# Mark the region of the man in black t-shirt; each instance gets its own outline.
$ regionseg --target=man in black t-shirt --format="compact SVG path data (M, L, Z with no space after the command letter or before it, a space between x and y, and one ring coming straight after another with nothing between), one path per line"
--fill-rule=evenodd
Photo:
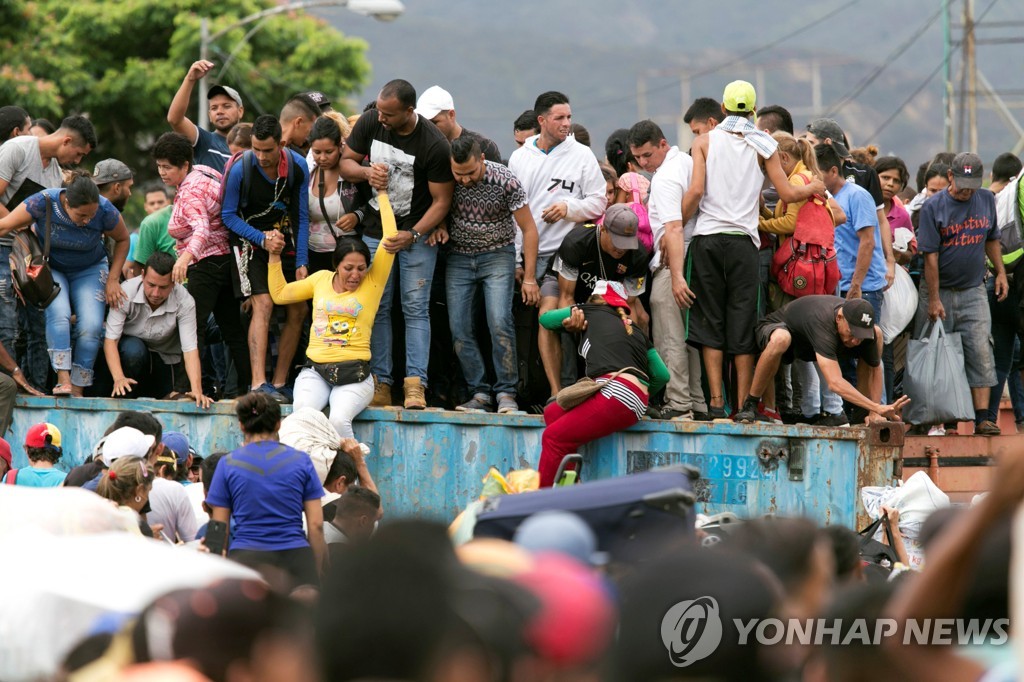
M542 286L541 296L559 296L558 308L586 302L593 292L596 282L603 280L622 282L629 297L629 305L637 316L634 321L646 330L648 317L635 298L645 292L650 254L638 241L637 236L639 220L635 212L626 204L617 204L609 207L602 226L579 226L570 231L552 260Z
M371 371L377 381L372 405L381 406L391 404L392 360L391 311L392 291L396 271L400 273L402 307L406 323L405 409L422 409L426 407L425 394L430 347L429 299L438 250L432 234L449 213L454 189L449 142L436 127L414 112L416 93L411 83L400 79L388 82L379 93L375 109L365 112L356 123L344 149L341 164L341 176L349 182L368 182L376 191L387 191L396 219L399 232L384 243L384 249L398 255L376 315L371 338ZM380 243L382 232L377 197L370 202L364 222L364 240L373 253ZM370 165L361 165L368 158Z
M899 419L900 412L909 399L905 395L889 406L880 404L883 381L881 362L882 332L876 324L873 306L864 299L848 299L826 295L813 295L799 298L761 320L755 331L761 355L757 363L749 396L734 420L741 422L751 422L768 419L761 413L760 403L765 391L769 389L781 362L790 362L794 359L817 363L821 374L830 389L845 400L867 411L869 419ZM856 388L843 378L839 361L844 359L857 359L858 384Z

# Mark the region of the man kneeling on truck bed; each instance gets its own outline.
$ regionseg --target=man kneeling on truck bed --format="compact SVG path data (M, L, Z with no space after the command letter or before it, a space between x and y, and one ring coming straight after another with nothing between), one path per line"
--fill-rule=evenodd
M819 373L830 390L868 413L867 420L899 420L901 410L910 400L905 395L890 405L880 404L883 384L883 372L880 361L883 343L881 330L875 323L873 306L864 299L846 299L828 295L812 295L799 298L764 318L758 323L755 334L761 353L756 366L750 394L735 418L738 422L770 421L761 408L762 397L770 387L781 362L791 363L794 359L817 363ZM846 358L862 360L857 363L858 385L854 387L843 378L839 362ZM769 403L774 403L773 397L769 397Z

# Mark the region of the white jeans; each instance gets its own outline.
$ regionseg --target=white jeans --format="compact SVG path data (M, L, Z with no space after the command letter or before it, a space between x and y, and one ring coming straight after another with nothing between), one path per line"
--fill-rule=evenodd
M308 367L302 370L295 381L293 407L294 411L307 406L320 411L329 404L330 408L328 418L343 438L355 438L352 423L356 416L368 406L372 399L374 391L374 385L372 375L362 382L333 387L313 369Z

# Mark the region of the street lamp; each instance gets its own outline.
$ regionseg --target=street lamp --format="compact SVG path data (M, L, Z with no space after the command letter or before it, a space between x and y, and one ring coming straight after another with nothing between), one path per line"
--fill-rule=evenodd
M303 0L268 8L239 20L211 35L209 31L209 20L205 17L201 17L200 34L200 60L207 60L210 45L230 31L274 15L292 11L331 6L345 7L351 11L383 21L392 21L404 13L405 8L401 0ZM205 75L200 82L198 127L207 130L209 123L207 91L209 87L208 79ZM249 35L242 40L247 40Z

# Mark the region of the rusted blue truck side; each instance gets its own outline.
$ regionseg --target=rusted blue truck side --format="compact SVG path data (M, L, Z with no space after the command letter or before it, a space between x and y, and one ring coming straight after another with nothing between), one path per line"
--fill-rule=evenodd
M865 525L858 494L864 485L892 485L901 478L903 430L899 424L880 423L867 427L828 428L645 420L629 429L583 447L585 479L608 478L675 463L692 464L703 473L698 485L698 512L707 513L731 511L745 517L769 513L806 516L824 524ZM354 424L357 437L373 449L367 463L381 491L389 518L412 515L448 521L480 493L481 482L491 465L503 471L537 466L544 423L540 416L377 409L367 409ZM65 456L59 466L65 470L85 460L119 410L132 409L153 413L166 428L185 432L200 455L238 448L241 438L232 403L219 403L204 411L188 403L144 400L34 398L20 395L10 441L17 466L28 466L22 447L26 430L34 423L50 421L63 431Z

